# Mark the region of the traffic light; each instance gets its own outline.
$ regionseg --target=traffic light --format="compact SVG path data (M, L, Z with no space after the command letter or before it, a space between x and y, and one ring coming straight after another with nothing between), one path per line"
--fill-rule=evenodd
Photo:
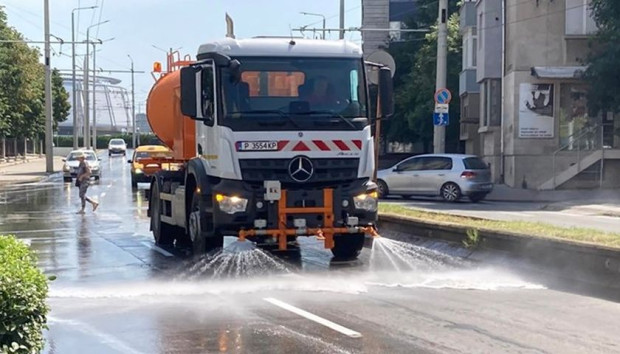
M162 66L160 62L154 62L153 67L153 72L155 72L160 73L162 70Z

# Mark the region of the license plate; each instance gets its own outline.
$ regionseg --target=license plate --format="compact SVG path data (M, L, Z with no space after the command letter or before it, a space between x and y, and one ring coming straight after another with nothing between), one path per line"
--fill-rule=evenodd
M237 150L240 151L277 151L278 147L278 141L242 141L237 143Z

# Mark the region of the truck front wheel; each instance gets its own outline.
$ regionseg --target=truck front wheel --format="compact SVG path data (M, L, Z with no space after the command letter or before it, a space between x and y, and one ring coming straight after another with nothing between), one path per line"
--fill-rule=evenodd
M189 234L191 241L194 255L199 255L223 247L223 235L213 229L213 217L211 213L207 213L204 216L205 219L201 221L203 213L201 211L200 195L195 192L192 198L191 209L189 216Z
M334 235L334 241L335 245L331 250L335 258L341 260L349 260L356 259L359 255L364 245L365 234L342 234Z

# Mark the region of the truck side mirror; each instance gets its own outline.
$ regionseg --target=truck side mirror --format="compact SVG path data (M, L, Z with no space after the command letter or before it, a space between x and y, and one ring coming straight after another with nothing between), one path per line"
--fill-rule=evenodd
M380 110L381 118L384 119L388 118L394 114L393 82L392 80L391 71L388 67L381 67L379 73L379 94L378 96L380 104Z
M214 119L213 69L209 66L189 66L181 69L181 110L183 114L193 119L202 121L209 125L213 125Z
M202 110L201 103L202 102L201 95L201 68L190 66L181 68L180 78L181 82L181 110L184 115L192 118L196 118Z

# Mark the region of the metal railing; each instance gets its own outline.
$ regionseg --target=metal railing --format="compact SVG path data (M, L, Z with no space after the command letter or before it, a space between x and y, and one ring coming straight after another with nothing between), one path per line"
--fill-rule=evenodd
M601 158L599 174L599 186L602 186L603 180L603 165L604 151L603 144L604 138L602 125L597 124L592 126L584 128L568 137L568 142L553 152L553 189L557 188L557 184L556 180L557 176L557 165L558 155L564 152L576 152L576 161L573 163L569 163L569 166L577 165L578 173L582 172L581 165L584 156L589 156L582 153L587 152L601 151Z

